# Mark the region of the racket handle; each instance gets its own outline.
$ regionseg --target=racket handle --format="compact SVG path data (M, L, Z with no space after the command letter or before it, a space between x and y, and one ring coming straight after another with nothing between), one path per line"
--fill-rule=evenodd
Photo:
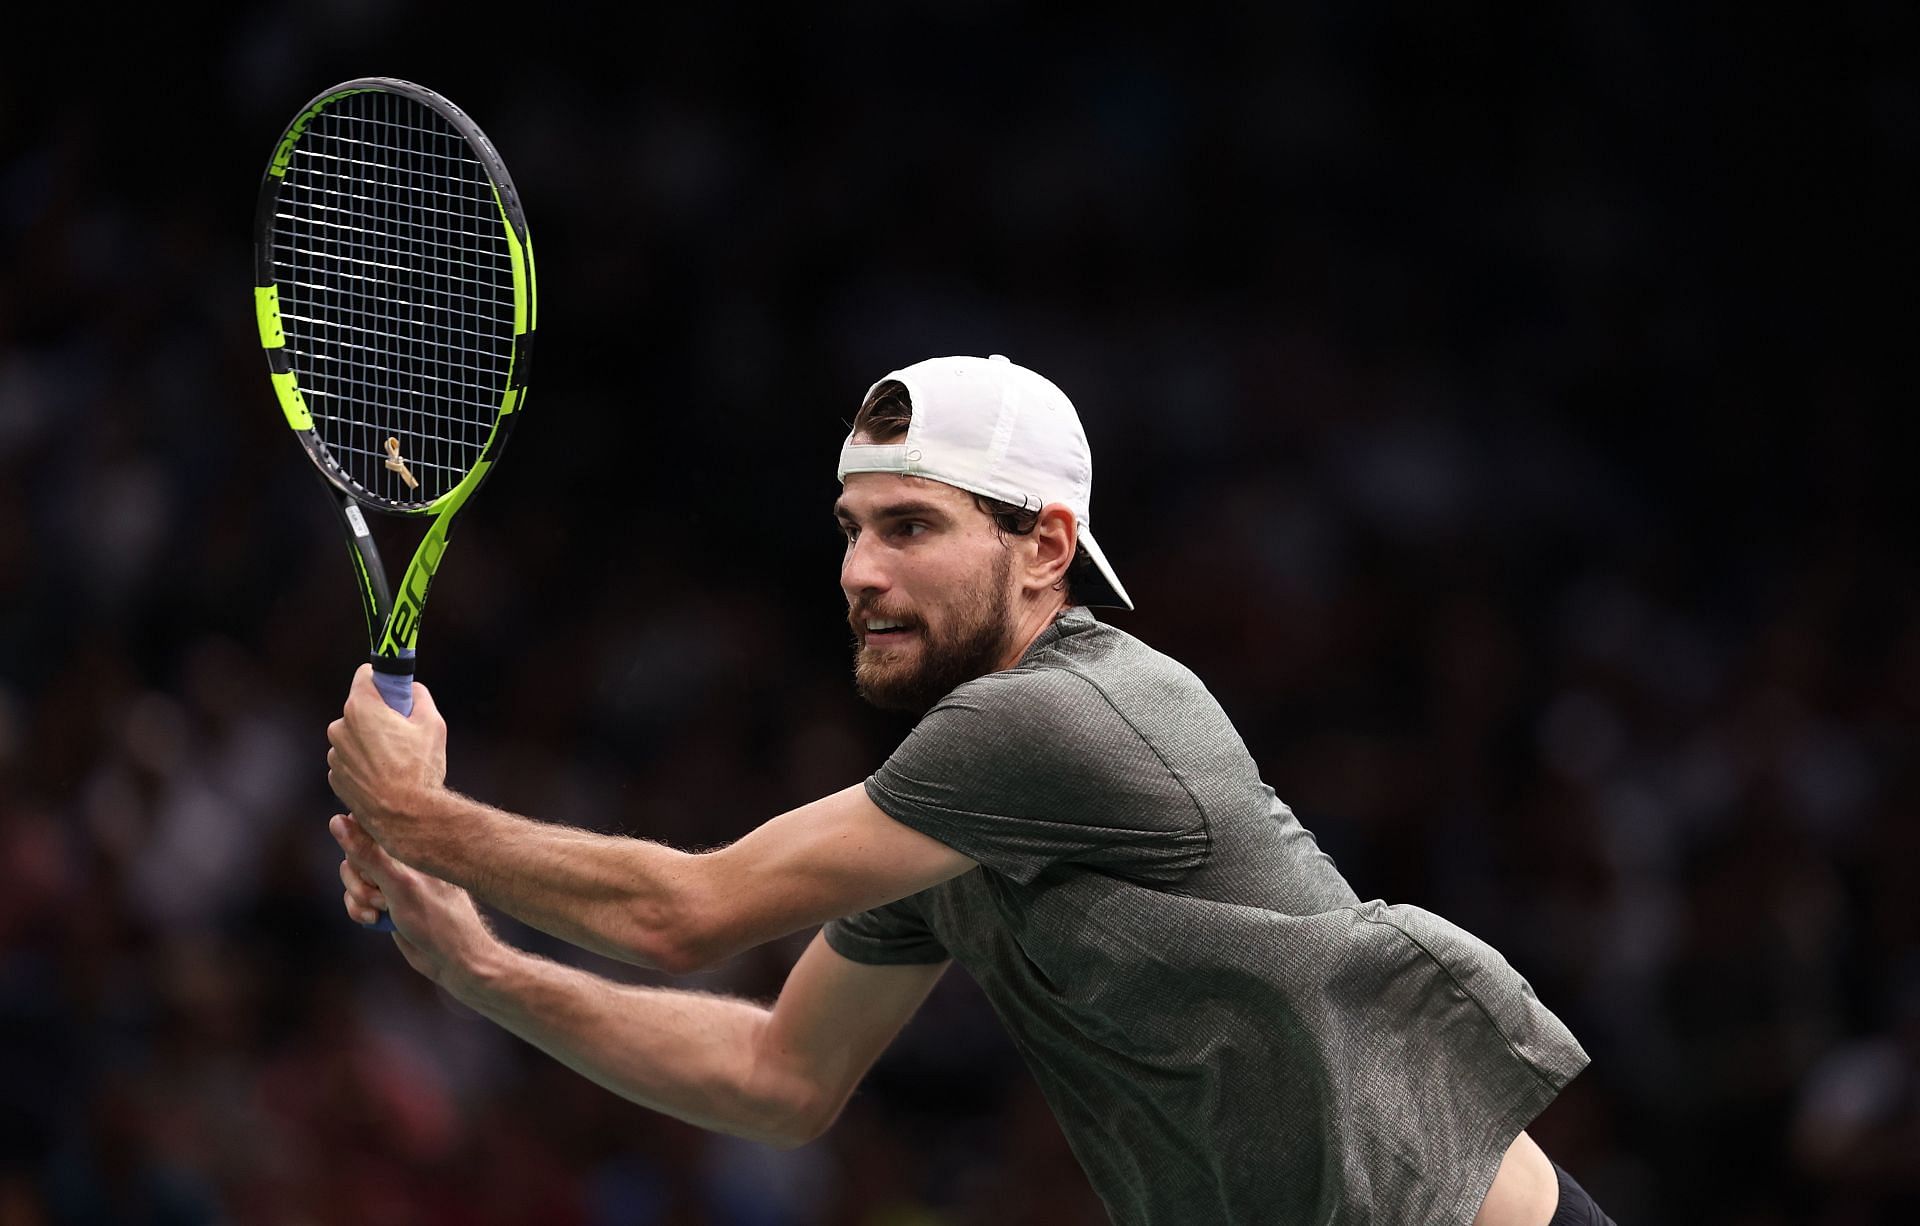
M381 671L380 665L386 661L376 660L373 678L376 688L388 706L403 716L410 717L413 707L412 685L413 675L411 669L405 674ZM396 930L389 914L382 912L376 922L362 926L371 931L392 933ZM413 652L409 650L402 655L408 664L412 664Z
M380 665L389 661L378 661L375 666L373 680L377 689L388 706L403 716L410 717L413 707L412 685L414 676L411 668L405 673L399 673L382 671ZM412 653L408 651L404 659L410 666Z

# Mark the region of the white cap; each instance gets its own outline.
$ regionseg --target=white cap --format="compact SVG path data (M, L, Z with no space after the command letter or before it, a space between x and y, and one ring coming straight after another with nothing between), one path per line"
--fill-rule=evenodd
M1086 436L1072 404L1054 383L998 354L988 358L960 356L929 359L892 372L874 386L892 379L905 385L913 407L905 441L892 444L860 444L850 434L840 454L838 477L843 483L849 473L886 472L924 477L1031 510L1056 501L1070 507L1078 522L1078 547L1091 559L1094 573L1073 579L1074 596L1081 604L1134 608L1090 530L1091 456Z

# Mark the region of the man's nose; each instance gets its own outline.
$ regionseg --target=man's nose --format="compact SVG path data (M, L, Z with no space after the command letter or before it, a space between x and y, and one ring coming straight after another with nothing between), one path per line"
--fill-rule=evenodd
M851 603L860 593L884 591L890 584L879 558L880 549L877 543L871 543L868 535L863 533L850 542L843 558L841 574L841 587Z

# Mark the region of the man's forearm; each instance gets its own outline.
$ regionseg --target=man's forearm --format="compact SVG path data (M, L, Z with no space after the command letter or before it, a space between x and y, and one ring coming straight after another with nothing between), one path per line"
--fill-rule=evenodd
M498 964L449 987L462 1002L602 1086L630 1100L699 1126L773 1144L790 1145L810 1140L824 1126L819 1093L811 1083L765 1049L770 1011L745 1001L696 993L622 985L518 951L508 951Z
M522 818L450 791L440 791L422 802L434 808L418 826L438 833L388 849L399 858L458 886L523 922L576 945L622 960L674 971L690 969L706 960L703 951L695 949L702 910L691 854L639 839L608 836Z

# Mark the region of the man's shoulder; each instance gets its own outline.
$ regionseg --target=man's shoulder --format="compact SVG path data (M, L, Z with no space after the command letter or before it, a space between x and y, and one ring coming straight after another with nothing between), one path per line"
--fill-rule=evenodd
M1112 697L1150 694L1161 699L1176 691L1187 691L1197 696L1206 695L1206 687L1199 677L1178 659L1120 628L1086 616L1067 634L1025 662L1039 671L1072 676Z
M1178 661L1123 630L1084 616L1068 630L1011 668L986 674L958 686L935 708L955 707L984 713L1025 726L1083 726L1090 720L1119 717L1131 720L1137 709L1168 701L1177 695L1212 701L1198 677Z
M1081 670L1057 661L1030 659L1015 667L986 674L957 686L933 711L965 710L1012 723L1044 723L1071 718L1091 705L1103 703L1097 684Z
M1026 884L1051 865L1069 860L1139 877L1170 880L1201 862L1209 846L1205 813L1157 743L1174 742L1180 713L1198 711L1197 702L1178 699L1155 705L1150 678L1159 664L1124 657L1146 651L1132 638L1078 618L1075 625L1049 627L1015 667L986 674L957 687L926 715L869 782L869 794L883 811L954 847L995 872Z

